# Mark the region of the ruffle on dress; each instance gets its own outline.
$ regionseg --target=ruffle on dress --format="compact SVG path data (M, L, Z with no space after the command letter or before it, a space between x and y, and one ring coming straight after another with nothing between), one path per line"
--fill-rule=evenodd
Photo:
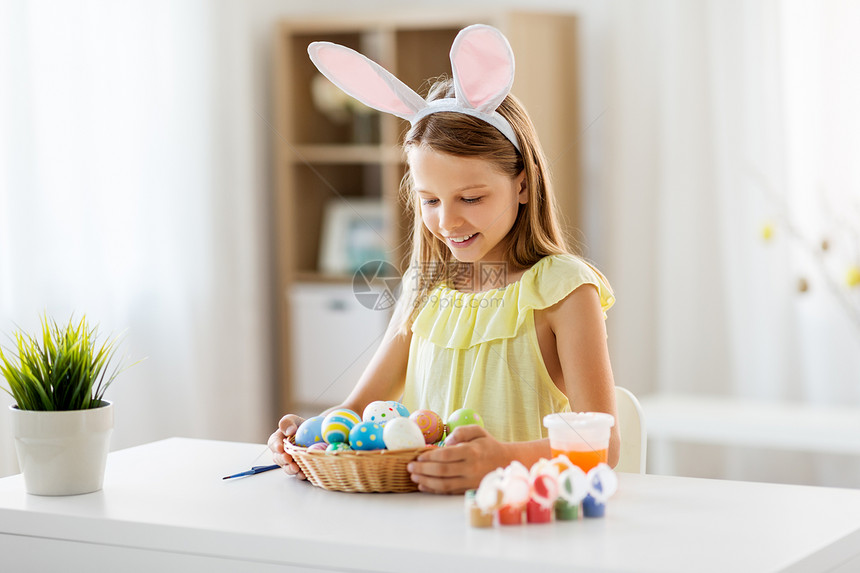
M515 337L530 311L543 309L553 306L583 284L593 284L598 290L602 309L604 313L616 302L611 289L601 274L583 260L573 255L551 255L543 258L530 268L518 281L500 288L474 293L461 292L442 283L430 291L427 301L417 315L412 326L412 332L441 347L464 349L492 340Z

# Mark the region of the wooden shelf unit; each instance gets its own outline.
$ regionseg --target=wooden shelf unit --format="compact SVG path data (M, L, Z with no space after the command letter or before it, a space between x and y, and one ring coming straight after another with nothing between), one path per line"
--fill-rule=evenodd
M361 139L356 141L354 124L335 122L314 106L311 84L318 72L307 55L307 45L314 41L330 41L348 46L376 61L424 97L429 87L427 80L450 72L449 50L458 31L469 24L484 23L498 27L508 37L516 58L516 76L512 92L522 101L530 113L550 161L560 209L571 236L579 221L580 175L577 28L575 15L564 13L499 12L467 12L451 15L413 13L370 15L361 18L289 20L278 25L274 42L273 155L275 162L275 178L273 219L275 228L276 293L279 405L284 412L295 409L290 396L292 354L291 340L298 334L291 332L288 297L293 283L350 284L353 276L333 276L320 272L319 255L325 205L329 200L378 198L383 204L388 261L402 270L408 256L410 219L399 197L399 186L406 169L399 145L409 123L387 114L376 114Z

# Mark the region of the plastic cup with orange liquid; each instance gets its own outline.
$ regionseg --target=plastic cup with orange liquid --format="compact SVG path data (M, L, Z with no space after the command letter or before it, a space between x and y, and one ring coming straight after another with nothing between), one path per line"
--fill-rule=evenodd
M550 414L544 417L543 422L548 431L553 458L560 455L566 456L572 463L586 472L601 463L607 463L611 427L615 424L615 420L612 415L598 412L565 412Z

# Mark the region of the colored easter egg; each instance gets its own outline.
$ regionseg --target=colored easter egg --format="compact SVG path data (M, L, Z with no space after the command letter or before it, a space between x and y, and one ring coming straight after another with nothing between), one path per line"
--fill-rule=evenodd
M368 404L363 413L362 420L366 422L372 422L383 424L395 418L402 417L399 412L390 402L384 401L375 401Z
M335 454L339 452L343 452L352 450L348 443L342 442L337 442L327 445L325 452L331 454Z
M410 414L409 410L401 403L396 401L388 401L388 403L392 405L399 413L403 417L408 417Z
M413 421L408 418L399 417L386 423L383 429L383 440L387 449L392 450L413 449L425 446L425 438L419 426Z
M357 413L348 409L337 409L326 415L322 423L321 431L323 439L330 444L334 443L347 442L350 431L354 425L361 421Z
M330 411L328 415L335 415L348 418L352 420L356 424L362 421L360 415L356 412L350 409L346 408L341 408Z
M484 427L483 421L480 415L471 408L460 408L452 413L447 420L448 434L452 433L455 429L462 426L475 425L482 427Z
M347 442L350 430L356 424L349 418L338 416L332 416L328 415L323 422L322 431L324 440L330 444Z
M360 422L353 427L349 434L349 442L351 447L355 450L371 450L384 449L383 426L375 422Z
M323 441L320 441L308 446L307 450L310 451L325 451L329 446L330 445Z
M444 423L440 416L431 410L423 409L414 411L408 418L416 423L421 430L426 443L431 444L440 441L444 433Z
M295 442L297 446L307 447L317 442L323 441L321 426L323 421L323 416L313 416L304 421L299 427L295 435Z

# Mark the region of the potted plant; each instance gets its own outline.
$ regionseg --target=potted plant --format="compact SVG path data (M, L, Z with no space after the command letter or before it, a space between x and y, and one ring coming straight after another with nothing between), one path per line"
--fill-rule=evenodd
M68 325L59 325L45 314L41 319L41 334L35 337L17 330L12 336L17 355L0 347L0 373L8 385L5 389L17 403L11 407L14 439L19 463L28 493L40 495L70 495L93 492L102 488L106 461L113 424L113 404L103 399L104 393L120 372L118 366L112 365L117 349L117 339L98 343L97 328L91 327L84 316L76 325L71 318Z

